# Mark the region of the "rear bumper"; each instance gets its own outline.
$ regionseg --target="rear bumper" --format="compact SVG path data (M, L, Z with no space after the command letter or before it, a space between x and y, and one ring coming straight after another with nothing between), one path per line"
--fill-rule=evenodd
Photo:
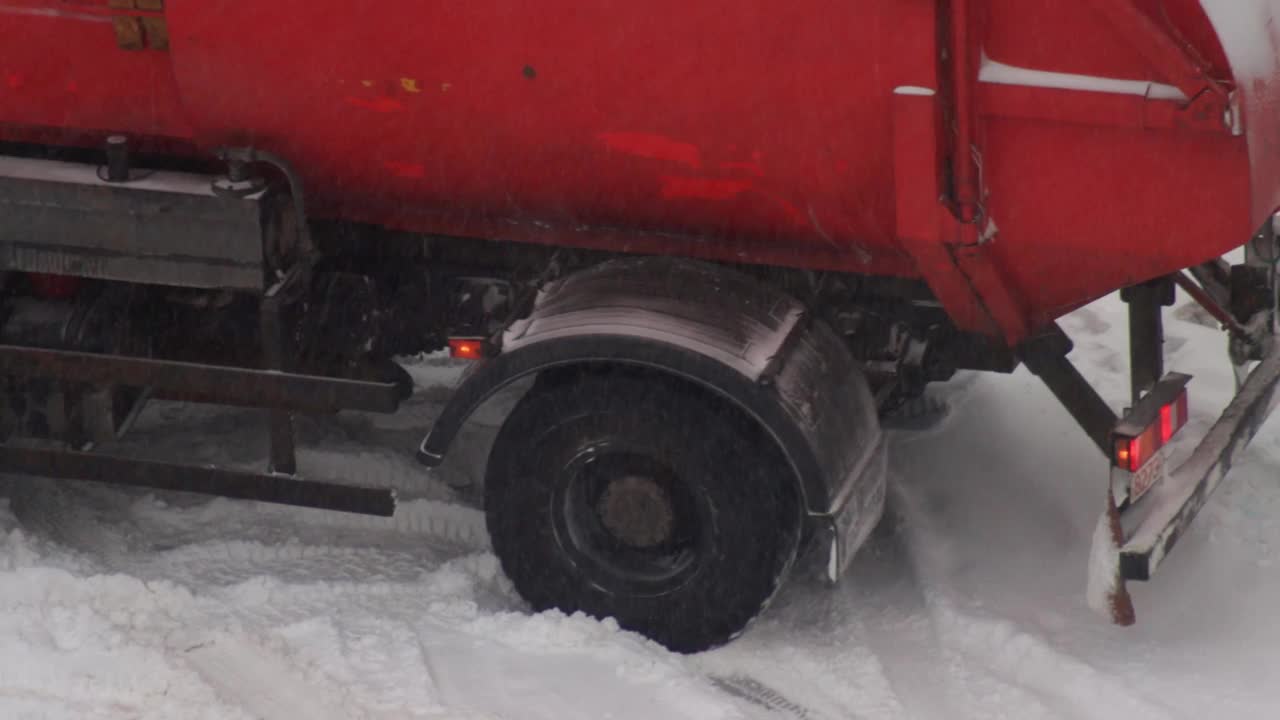
M1117 506L1114 494L1108 490L1106 507L1098 527L1091 556L1089 599L1094 608L1109 615L1118 624L1132 624L1135 614L1125 584L1129 580L1148 581L1219 485L1275 407L1280 376L1280 343L1272 342L1260 363L1254 368L1227 407L1187 460L1174 470L1140 502L1121 511Z

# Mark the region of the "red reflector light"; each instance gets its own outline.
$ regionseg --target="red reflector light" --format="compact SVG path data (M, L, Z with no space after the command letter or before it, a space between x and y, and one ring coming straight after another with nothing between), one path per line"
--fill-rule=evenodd
M1185 387L1174 400L1160 407L1152 422L1137 436L1117 435L1115 439L1115 456L1113 460L1116 466L1135 473L1147 462L1185 426L1188 418L1188 399Z
M476 360L482 358L482 340L471 338L450 338L449 342L450 354L452 358L467 360Z

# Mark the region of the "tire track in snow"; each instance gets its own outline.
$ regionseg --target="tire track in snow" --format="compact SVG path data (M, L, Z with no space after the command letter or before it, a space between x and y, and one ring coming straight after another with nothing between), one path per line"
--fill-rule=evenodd
M885 540L877 529L864 552L856 558L845 581L835 589L797 572L767 611L734 643L694 658L695 665L715 683L757 707L768 709L772 717L800 720L886 719L911 717L902 691L894 684L891 648L876 645L868 628L878 620L876 609L861 605L862 589L857 584L878 561L874 549Z
M1022 629L1011 621L984 617L978 614L959 610L952 601L939 596L931 600L930 607L943 642L973 662L980 663L1006 682L1050 700L1053 707L1068 707L1081 716L1090 716L1099 707L1108 707L1108 715L1133 720L1168 720L1180 716L1172 708L1145 697L1129 686L1055 647L1044 638Z
M927 618L923 588L910 560L897 501L891 493L884 520L851 568L851 572L845 581L861 590L847 605L866 617L860 634L881 660L887 681L902 705L906 718L959 716L961 708L971 707L970 700L963 691L967 681L954 663L938 661L947 656Z
M708 676L712 683L729 694L767 711L773 716L780 716L797 720L822 720L822 718L809 708L794 701L753 677L744 675L720 676Z
M966 705L975 709L975 717L990 717L1012 696L1019 699L1009 705L1020 708L1015 717L1060 717L1064 707L1086 717L1100 706L1109 708L1108 714L1120 717L1159 720L1174 717L1169 708L1134 693L1131 688L1055 646L1045 638L1021 627L1012 620L994 618L975 610L965 609L970 605L950 579L949 568L958 562L951 556L945 531L932 526L933 510L928 507L918 489L898 482L892 493L894 504L902 510L907 528L907 558L921 584L923 608L939 649L952 667L960 671L964 681L950 683L954 697L966 697Z
M891 505L884 522L874 533L837 589L802 580L785 591L773 614L768 615L735 644L710 654L702 666L715 681L728 682L759 706L768 706L781 718L993 718L1004 717L1006 708L1018 708L1009 718L1054 717L1041 697L980 667L942 641L928 610L925 587L912 564L895 505Z

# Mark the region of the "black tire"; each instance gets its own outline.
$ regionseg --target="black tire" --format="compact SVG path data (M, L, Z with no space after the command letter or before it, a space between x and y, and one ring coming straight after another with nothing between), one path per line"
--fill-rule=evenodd
M742 414L702 391L664 378L611 373L585 375L568 382L538 385L517 405L499 432L488 462L485 491L486 518L495 551L517 591L538 611L554 608L616 619L620 624L679 652L697 652L734 639L772 598L795 559L801 528L801 509L791 474L773 443Z

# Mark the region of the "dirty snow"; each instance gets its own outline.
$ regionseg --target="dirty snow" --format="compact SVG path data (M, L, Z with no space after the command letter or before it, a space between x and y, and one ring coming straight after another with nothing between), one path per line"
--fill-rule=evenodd
M810 581L794 582L740 640L725 648L694 657L675 656L607 621L526 612L490 554L480 512L457 505L444 480L474 477L500 411L486 411L454 460L428 477L409 455L457 371L427 362L412 368L422 388L401 417L343 415L302 424L303 465L347 481L391 483L409 498L394 521L14 477L0 481L0 717L24 719L420 718L477 720L863 718L1266 718L1280 707L1279 607L1280 427L1268 426L1151 585L1132 585L1140 623L1124 631L1104 625L1085 605L1088 549L1107 488L1105 463L1037 381L1022 371L1010 377L967 374L938 389L953 407L945 423L931 430L893 435L891 513L834 591ZM265 449L258 415L154 406L141 421L131 446L187 460L251 464ZM1169 315L1170 368L1194 373L1190 433L1203 433L1233 386L1222 336L1182 309ZM1126 392L1123 306L1110 298L1065 318L1082 370L1118 405Z

